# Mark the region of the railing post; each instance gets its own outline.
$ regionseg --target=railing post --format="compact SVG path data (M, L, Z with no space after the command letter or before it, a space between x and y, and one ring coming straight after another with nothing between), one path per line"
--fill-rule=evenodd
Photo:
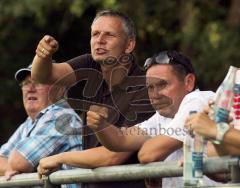
M231 167L230 165L231 175L231 183L240 183L240 170L239 165L232 165Z
M44 183L44 188L61 188L61 185L53 185L50 181L48 176L45 176L42 178Z

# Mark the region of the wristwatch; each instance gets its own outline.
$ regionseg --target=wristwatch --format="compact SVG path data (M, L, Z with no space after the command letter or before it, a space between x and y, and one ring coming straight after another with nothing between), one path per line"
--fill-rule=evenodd
M217 131L216 140L213 141L214 144L220 144L222 141L226 132L228 131L230 127L227 123L223 122L220 122L216 124L217 126Z

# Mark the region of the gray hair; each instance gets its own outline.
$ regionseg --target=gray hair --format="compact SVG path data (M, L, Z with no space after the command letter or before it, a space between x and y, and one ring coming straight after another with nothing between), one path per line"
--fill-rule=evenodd
M105 11L101 11L97 13L92 23L93 24L99 17L104 16L118 17L119 18L123 21L123 24L124 30L128 38L131 39L135 40L136 38L136 31L133 21L125 14L117 11L111 10L103 10Z

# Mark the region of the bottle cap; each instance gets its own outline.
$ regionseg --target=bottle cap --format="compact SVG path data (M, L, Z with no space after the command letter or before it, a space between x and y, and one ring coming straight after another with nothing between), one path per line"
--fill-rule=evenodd
M191 110L190 112L189 110L189 115L196 114L197 112L198 111Z
M239 68L236 72L235 83L236 84L240 84L240 70Z

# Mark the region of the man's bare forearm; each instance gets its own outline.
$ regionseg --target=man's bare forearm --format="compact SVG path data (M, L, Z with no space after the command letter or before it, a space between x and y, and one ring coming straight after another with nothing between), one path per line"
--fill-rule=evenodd
M147 134L137 127L135 126L128 128L124 128L120 129L116 127L113 125L109 125L109 126L105 128L100 131L95 131L95 133L99 141L106 147L110 150L113 151L121 152L126 151L136 151L140 149L142 145L149 137Z
M240 140L240 131L236 129L232 128L230 128L226 134L225 133L224 138L221 144L219 145L214 145L214 147L216 151L217 155L221 156L226 155L239 155L240 153L240 146L239 148Z
M112 151L122 152L127 151L135 151L139 149L142 145L149 137L146 132L142 130L137 126L133 126L129 128L122 128L120 129L113 125L107 122L108 112L108 110L104 107L99 106L95 105L92 105L87 113L87 126L91 128L93 130L97 137L100 142L107 148Z
M126 152L112 152L108 150L105 147L101 146L103 147L99 147L81 151L78 151L66 152L58 154L61 162L62 164L66 164L72 166L84 168L93 168L107 166L115 165L119 165L126 161L131 154L132 153Z
M21 153L14 149L11 153L8 160L8 164L12 170L20 172L33 172L34 168L33 167L30 163Z
M2 156L0 156L0 176L3 176L7 168L8 162L7 158L6 158Z
M126 137L125 139L124 133L123 135L121 131L121 130L113 125L110 125L110 124L105 127L103 127L100 129L95 129L94 131L98 139L101 143L104 146L108 149L112 151L122 151L122 146L124 149L125 143L124 145ZM121 139L121 143L119 142Z
M32 78L35 80L40 82L41 83L50 84L57 80L55 80L55 75L53 74L53 70L52 57L54 53L58 50L58 41L51 36L47 35L45 35L39 42L36 49L36 54L33 60L32 74Z
M50 84L48 83L53 81L52 80L48 78L51 78L52 70L52 58L46 58L44 59L40 57L37 56L39 55L35 55L34 60L33 58L33 63L32 68L31 75L33 79L41 83L43 83Z

